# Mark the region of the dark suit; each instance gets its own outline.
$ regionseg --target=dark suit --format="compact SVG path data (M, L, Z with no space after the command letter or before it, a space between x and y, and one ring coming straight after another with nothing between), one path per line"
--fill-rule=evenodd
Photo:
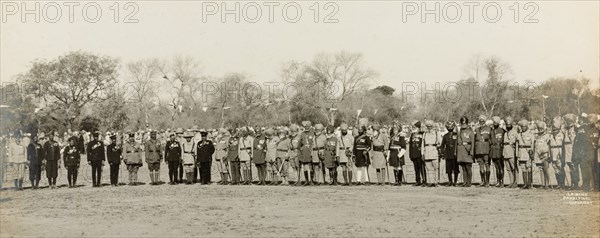
M107 146L107 160L110 166L110 177L111 185L118 185L119 168L122 158L122 147L114 142Z
M197 159L198 165L200 169L200 184L210 184L211 178L211 172L212 154L214 153L215 149L212 141L205 139L197 143L196 154L197 152Z
M102 168L102 164L105 159L105 151L104 146L102 142L97 140L95 140L88 143L87 150L88 161L91 163L92 169L92 174L93 186L96 187L100 186L101 180Z

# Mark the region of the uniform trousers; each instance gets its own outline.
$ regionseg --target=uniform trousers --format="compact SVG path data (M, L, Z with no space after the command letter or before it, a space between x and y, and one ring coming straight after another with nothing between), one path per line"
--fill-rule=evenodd
M199 162L199 167L200 173L199 171L200 179L200 183L203 184L210 184L211 180L211 163L210 161L208 162Z

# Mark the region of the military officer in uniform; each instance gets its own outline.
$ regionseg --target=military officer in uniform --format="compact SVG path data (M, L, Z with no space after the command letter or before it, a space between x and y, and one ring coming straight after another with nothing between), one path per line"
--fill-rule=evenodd
M34 138L28 146L27 151L27 156L29 164L29 178L32 185L32 189L36 189L39 188L39 182L41 179L41 167L44 156L44 152L42 144L44 143L44 133L41 133L34 137Z
M201 136L201 140L197 144L196 148L197 160L197 164L200 168L200 183L204 185L210 185L211 181L211 172L212 156L215 150L213 142L207 138L208 133L202 129L200 132Z
M14 179L15 189L18 190L23 190L23 181L25 173L26 166L28 161L27 158L27 149L24 144L26 143L21 143L21 137L16 137L14 142L10 144L9 148L9 152L8 161L16 171ZM25 142L28 143L30 142Z
M558 185L557 188L561 189L565 187L564 160L564 155L563 151L564 149L563 145L564 141L564 135L561 130L562 123L562 119L559 117L555 117L553 120L549 141L550 150L549 151L549 161L551 164L555 173L555 177Z
M259 181L258 185L266 185L266 179L267 173L266 169L267 167L266 163L267 139L263 133L267 131L259 130L256 135L253 142L252 159L256 167Z
M122 153L123 157L123 161L127 168L129 175L128 177L129 185L137 185L138 176L138 172L139 168L143 165L142 158L143 147L136 142L136 137L134 132L128 132L128 142L124 143Z
M371 157L373 166L376 170L377 179L378 185L383 185L385 181L385 176L386 172L385 170L387 166L387 156L389 148L389 139L386 134L380 132L382 126L375 124L377 125L373 125L373 136L371 140L372 144Z
M196 164L195 155L196 157L195 148L195 144L193 140L192 141L193 136L191 132L188 131L183 134L184 141L181 143L182 153L182 162L186 176L186 184L193 184L195 166Z
M165 161L168 165L169 173L169 185L175 185L180 182L178 179L179 167L182 163L181 164L182 156L182 148L181 144L177 139L175 134L169 132L169 141L166 142L165 149Z
M275 144L276 152L276 157L273 170L275 169L274 173L280 176L282 180L282 185L289 185L287 178L288 178L288 173L290 156L291 142L291 138L288 138L288 128L281 128L278 132L278 138L276 146Z
M367 166L370 164L369 151L371 147L371 139L366 135L367 129L365 125L361 125L358 130L358 134L354 142L353 152L355 160L355 165L357 169L357 179L358 185L363 185L363 174L366 176L364 182L367 182L369 178L368 179Z
M279 141L278 131L272 128L268 128L265 132L266 136L266 154L265 156L267 168L266 169L267 173L269 174L271 179L270 184L275 185L279 183L277 161L276 162L277 154L277 145Z
M394 186L401 186L403 182L403 167L405 163L404 156L406 152L406 134L407 126L400 129L398 125L396 125L391 128L390 136L389 149L389 157L388 161L389 165L393 168L393 172L395 180Z
M240 165L245 185L249 185L252 184L251 159L254 141L251 132L246 127L242 132L242 138L240 138L239 147L239 155Z
M305 180L305 186L311 185L312 187L313 183L311 173L316 171L311 171L312 164L313 158L312 152L316 145L315 138L315 133L311 129L311 121L303 121L302 124L305 130L301 134L298 144L299 155L299 159L301 166L302 171L303 169ZM299 177L298 181L301 179Z
M532 179L531 174L534 139L535 139L533 134L529 129L529 122L524 119L519 122L519 124L521 131L518 136L517 141L517 159L519 163L519 168L522 173L524 184L522 188L527 189L532 188Z
M240 163L239 152L240 152L239 147L240 138L238 137L239 133L232 130L231 128L229 132L231 135L228 139L226 151L227 152L226 156L230 166L231 181L230 185L238 185L241 181L240 167Z
M334 134L334 127L330 125L326 129L326 141L324 147L322 156L323 158L323 165L327 168L329 173L330 181L329 185L338 185L337 178L337 174L338 156L339 152L338 145L338 138Z
M490 139L490 157L494 165L496 174L495 173L496 179L496 187L504 187L504 161L502 157L503 153L503 147L505 131L500 126L501 119L497 116L492 116L493 125L491 130Z
M537 131L537 135L535 135L534 148L534 162L536 166L540 171L542 186L545 189L547 189L549 184L549 175L548 170L550 158L550 142L551 136L547 133L546 126L545 122L541 121L537 121L536 124Z
M60 149L61 151L60 145L57 140L58 139L56 135L51 134L48 141L44 145L44 154L43 159L45 160L46 170L46 175L48 179L49 183L49 187L52 189L56 188L56 181L58 174L58 168L60 167L59 163L60 157Z
M290 131L289 136L290 141L289 158L291 165L292 163L292 168L296 175L296 181L295 186L299 186L301 183L301 177L302 165L300 161L300 157L299 144L301 140L302 133L299 133L299 126L296 124L291 124L289 128Z
M575 138L573 147L574 149L573 160L576 178L579 176L579 171L581 171L582 185L582 190L589 191L592 187L594 182L592 174L594 159L596 151L595 152L596 143L598 138L594 131L597 118L596 114L589 114L589 115L580 117L580 125L577 129L577 133Z
M515 127L513 118L509 116L505 118L506 133L503 137L503 150L502 155L504 162L505 168L509 173L509 177L510 183L509 188L517 188L518 181L517 177L518 169L518 164L516 160L516 153L517 139L519 134L518 131L518 127Z
M470 187L472 184L472 166L475 147L475 136L473 130L469 126L468 117L464 116L460 118L460 129L456 144L456 155L457 161L460 166L462 170L463 176L463 182L462 186L466 187Z
M459 173L459 166L457 162L456 153L456 149L458 137L458 133L456 132L454 122L448 120L445 125L448 132L442 137L442 141L440 146L440 150L442 153L442 157L445 161L446 167L446 171L448 178L448 186L456 186Z
M490 159L489 161L490 146L491 128L486 125L486 116L480 114L479 118L479 126L475 130L475 158L479 166L480 172L481 182L480 186L489 187L490 169Z
M417 121L412 124L416 128L411 134L409 140L409 156L414 166L415 174L415 178L416 182L414 186L427 186L427 179L424 166L424 162L422 153L423 143L423 131L421 131L421 121Z
M439 150L440 144L442 140L437 130L434 129L434 122L431 120L427 120L425 123L427 130L423 134L423 145L421 148L423 157L425 174L429 173L429 174L433 176L429 176L431 182L430 186L436 187L439 179L435 176L439 168ZM427 176L424 177L427 178Z
M227 151L228 141L230 136L228 131L224 128L220 128L217 136L215 139L215 159L217 163L217 167L219 172L221 176L221 180L217 184L227 185L229 176L227 160Z
M565 171L565 180L568 174L570 179L570 183L568 189L576 188L578 186L579 180L578 176L575 176L575 170L574 165L572 160L574 152L573 149L573 143L575 139L576 133L575 124L578 118L573 114L567 114L562 117L565 123L564 128L562 132L564 135L564 140L563 145L564 149Z
M88 143L87 148L87 156L88 164L90 164L92 168L92 175L93 187L101 187L102 168L104 165L106 159L105 155L105 151L104 144L101 140L101 132L93 132L93 140Z
M117 136L118 135L114 134L110 136L111 142L107 147L106 152L107 156L107 160L109 164L110 168L110 180L111 186L118 186L119 174L119 168L121 163L123 151L122 150L122 146L117 143Z
M352 157L353 155L352 150L354 146L354 140L353 136L348 133L348 126L345 122L340 125L340 138L338 139L339 143L339 164L342 170L344 181L345 186L351 185L352 181Z
M70 189L76 186L77 176L81 158L80 157L80 153L78 149L76 143L77 139L76 137L72 137L68 139L69 145L64 148L63 159L65 166L67 169L67 173L68 185Z
M162 159L163 155L162 147L160 143L157 139L157 131L153 130L150 134L150 139L144 143L145 153L145 159L148 166L150 179L151 179L151 185L160 185L160 163Z
M182 183L184 171L184 167L180 160L177 166L177 175L174 180L173 182L176 183ZM178 141L180 145L184 142L185 139L183 138L184 132L183 128L177 128L175 133L176 135L176 141ZM166 146L166 141L165 144Z
M314 140L315 142L313 146L312 157L312 171L313 171L312 175L311 180L313 184L318 185L320 181L318 174L322 174L322 179L325 183L325 168L323 165L323 157L324 147L327 139L323 132L324 126L320 123L315 125L314 132Z

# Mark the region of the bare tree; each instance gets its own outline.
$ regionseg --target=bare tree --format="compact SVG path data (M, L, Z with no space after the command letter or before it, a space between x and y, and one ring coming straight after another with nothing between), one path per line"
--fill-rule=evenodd
M143 117L146 127L149 123L147 114L150 106L157 97L158 96L156 86L159 71L157 66L159 62L155 59L148 59L132 62L127 65L126 91L127 100L136 104L139 110L139 114L137 119L139 127Z
M467 77L467 80L475 80L478 84L480 102L485 114L489 117L493 115L496 108L504 97L505 93L508 89L508 81L507 76L512 73L511 66L494 56L485 58L480 55L475 55L465 68L465 73Z
M359 53L351 53L343 51L333 55L322 53L317 55L314 60L311 66L315 72L316 79L325 83L339 85L339 95L338 99L341 102L349 95L355 92L359 88L366 86L367 81L377 76L376 72L363 66L363 55Z
M172 62L157 62L157 68L162 77L169 85L171 90L169 90L170 98L170 105L173 109L172 121L174 122L175 116L180 114L184 111L190 111L197 107L201 103L198 95L202 86L202 81L204 81L208 78L202 75L202 71L201 64L193 58L188 56L179 56L173 58Z

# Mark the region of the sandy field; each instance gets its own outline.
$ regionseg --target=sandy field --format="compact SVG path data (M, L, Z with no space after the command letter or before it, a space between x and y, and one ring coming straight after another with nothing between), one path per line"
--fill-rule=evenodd
M514 189L441 187L437 188L377 186L333 187L329 186L307 187L264 186L180 185L151 185L91 188L87 175L80 174L80 184L86 185L72 189L67 188L14 191L6 188L12 185L8 182L4 183L5 189L0 192L0 237L34 236L53 237L131 237L150 236L154 237L243 236L265 237L278 236L321 237L475 237L488 236L523 237L600 237L600 195L596 192L573 192L541 189L527 190ZM140 181L148 182L147 170L141 169ZM166 167L162 166L161 179L167 181ZM66 172L64 171L58 184L66 184ZM106 173L102 180L108 185L108 177ZM574 200L586 204L573 204Z

